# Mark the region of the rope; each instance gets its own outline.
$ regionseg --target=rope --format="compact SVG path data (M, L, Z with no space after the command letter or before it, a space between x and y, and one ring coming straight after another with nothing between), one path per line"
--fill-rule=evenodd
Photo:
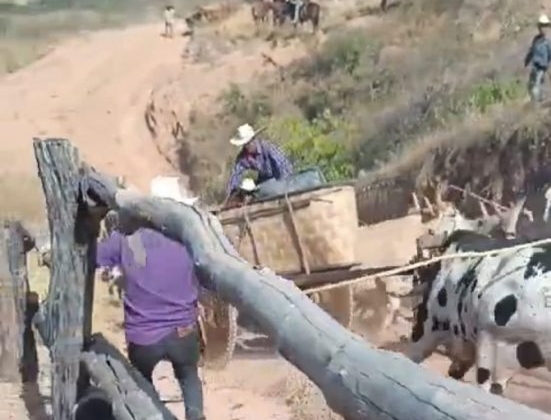
M417 268L427 266L441 261L459 258L479 258L503 253L513 251L549 244L551 244L551 238L546 238L540 240L508 247L500 248L488 251L476 251L448 254L442 255L400 267L380 272L376 274L361 277L336 283L310 288L303 289L304 293L308 294L317 293L334 289L341 287L346 287L360 283L372 279L391 276L410 271Z
M493 205L499 208L500 210L505 211L510 210L510 209L494 201L485 198L473 192L451 184L447 186L449 188L470 195L479 201L484 203ZM533 220L533 213L525 207L521 209L522 214L526 215L532 222Z

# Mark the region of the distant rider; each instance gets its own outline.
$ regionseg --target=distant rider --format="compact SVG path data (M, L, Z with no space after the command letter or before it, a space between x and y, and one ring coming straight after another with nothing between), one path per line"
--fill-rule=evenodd
M302 0L288 0L288 2L294 6L294 9L293 24L297 25L296 24L298 23L301 9L304 5L304 1Z
M534 37L529 50L525 58L524 63L525 67L531 66L528 87L532 101L537 102L541 101L541 90L544 77L551 62L551 44L546 35L547 29L551 23L547 15L541 14L537 22L538 34Z

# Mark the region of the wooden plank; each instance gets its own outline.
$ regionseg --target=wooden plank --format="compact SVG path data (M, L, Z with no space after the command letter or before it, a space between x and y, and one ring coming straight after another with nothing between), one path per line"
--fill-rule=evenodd
M29 382L35 381L38 373L38 362L32 329L27 321L34 312L36 305L27 305L27 300L35 296L30 294L27 271L26 258L27 252L34 247L34 240L20 222L15 220L7 220L2 224L0 238L0 287L0 345L1 349L0 358L0 376L7 380Z
M49 347L52 360L52 407L54 420L66 420L71 418L71 413L77 397L77 383L85 385L87 381L85 377L79 376L79 360L84 338L91 334L93 291L93 280L95 269L95 244L99 229L99 220L95 221L87 210L86 204L81 198L79 187L80 164L77 150L63 139L52 139L45 141L34 139L34 149L38 170L45 196L48 213L48 220L51 234L52 254L51 278L47 298L41 308L41 314L37 327L45 343Z
M10 221L5 221L0 228L0 380L8 382L20 382L20 364L23 353L23 341L25 300L26 286L24 282L20 282L21 277L17 271L25 266L25 253L23 248L22 239L17 237L14 222Z
M35 338L32 326L32 319L38 308L39 301L38 295L30 290L27 267L27 253L35 247L35 239L23 225L20 221L8 221L8 248L10 265L10 269L15 283L14 286L17 290L18 322L22 329L22 333L19 343L21 355L20 364L20 368L21 380L25 383L32 383L36 382L38 375L38 358Z
M521 418L528 420L550 420L551 416L503 398L483 392L478 388L433 373L397 354L376 349L344 328L316 305L290 281L283 279L267 269L255 270L237 254L223 234L221 225L213 216L197 208L177 203L171 200L145 197L133 192L117 190L111 179L90 170L82 185L91 199L101 206L107 205L129 215L141 219L144 226L151 226L185 245L193 257L199 278L203 285L252 317L257 325L276 343L280 353L319 386L331 408L348 420L514 420Z

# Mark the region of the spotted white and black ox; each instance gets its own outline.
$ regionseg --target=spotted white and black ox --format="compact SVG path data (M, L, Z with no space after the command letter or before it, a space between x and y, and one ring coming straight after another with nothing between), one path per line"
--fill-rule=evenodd
M413 361L420 363L428 357L442 344L446 347L453 362L447 374L460 380L472 366L476 364L476 381L485 390L500 394L513 374L523 369L531 369L544 366L551 367L551 245L510 250L500 254L481 257L443 260L428 267L419 273L423 294L421 303L415 308L411 336L412 342L407 354ZM474 251L487 251L520 244L521 240L494 239L475 231L480 225L455 214L447 219L447 238L442 245L443 255Z

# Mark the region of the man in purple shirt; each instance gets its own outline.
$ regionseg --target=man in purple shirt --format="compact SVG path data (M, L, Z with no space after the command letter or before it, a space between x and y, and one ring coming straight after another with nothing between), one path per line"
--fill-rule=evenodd
M198 293L199 285L195 275L193 261L186 248L180 243L172 240L152 229L140 228L131 234L125 235L116 229L103 241L98 244L97 255L97 266L111 268L119 267L125 278L124 303L124 326L128 349L129 360L146 379L152 383L152 373L156 365L162 360L170 361L182 391L187 420L204 420L202 386L198 373L198 364L200 356L200 339L197 325L198 313ZM189 204L196 200L175 196L174 199ZM152 195L168 197L166 191L157 194L152 182Z
M238 188L242 177L246 170L253 170L257 172L258 176L256 182L260 184L270 179L274 178L279 180L287 177L293 173L293 165L289 159L279 147L273 143L257 138L258 133L248 124L244 124L238 128L236 136L230 140L231 144L241 148L234 165L227 187L226 203L229 198Z

